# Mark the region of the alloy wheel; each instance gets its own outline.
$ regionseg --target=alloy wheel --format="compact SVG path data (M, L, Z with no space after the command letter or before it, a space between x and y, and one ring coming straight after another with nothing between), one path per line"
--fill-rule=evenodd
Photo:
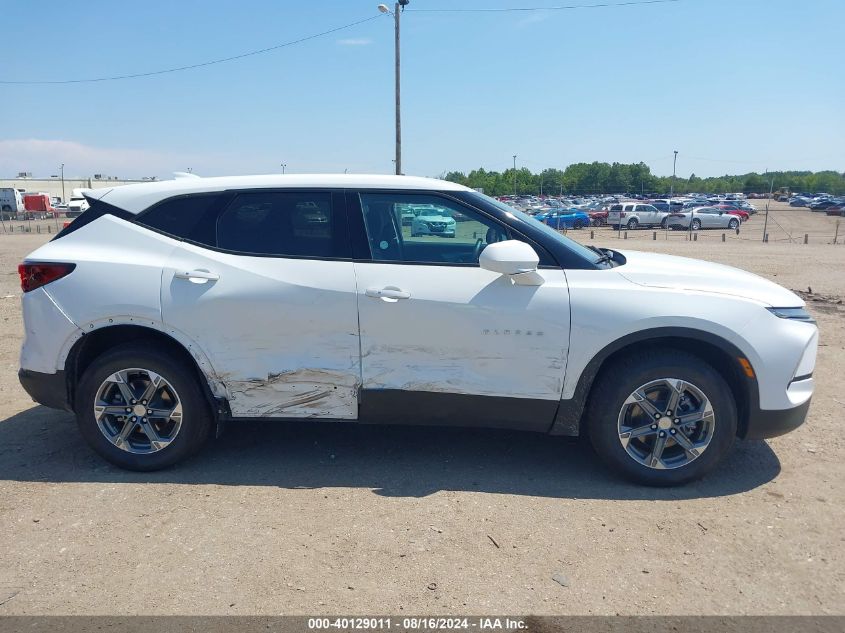
M683 467L696 459L707 449L714 435L716 420L711 403L704 393L692 383L676 378L661 378L642 385L633 391L623 404L618 417L618 430L619 440L629 456L640 464L653 469L671 469Z
M176 439L182 424L182 403L174 387L162 376L150 370L141 368L128 368L114 373L104 380L98 389L93 407L96 422L101 433L117 448L133 454L148 454L162 450Z

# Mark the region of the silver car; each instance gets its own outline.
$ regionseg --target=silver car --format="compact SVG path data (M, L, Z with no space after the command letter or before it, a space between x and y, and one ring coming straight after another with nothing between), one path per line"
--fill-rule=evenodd
M739 216L733 215L718 207L700 207L670 214L667 220L668 226L673 229L690 229L694 230L719 228L735 230L740 226L741 220Z

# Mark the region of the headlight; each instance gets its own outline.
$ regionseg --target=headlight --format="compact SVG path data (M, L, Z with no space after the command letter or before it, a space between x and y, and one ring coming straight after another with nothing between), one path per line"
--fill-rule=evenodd
M801 321L812 323L816 323L815 319L803 308L778 308L775 307L766 309L779 318Z

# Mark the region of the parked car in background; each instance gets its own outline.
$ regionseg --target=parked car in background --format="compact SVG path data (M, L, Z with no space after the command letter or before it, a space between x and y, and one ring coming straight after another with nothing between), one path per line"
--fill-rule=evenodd
M741 225L741 218L717 207L702 207L672 214L667 219L668 226L673 229L690 229L694 230L718 228L736 230Z
M449 238L455 238L456 232L456 221L448 208L432 204L425 207L419 207L414 210L418 213L413 219L411 223L411 237L426 236L433 236Z
M739 217L742 222L749 220L750 215L746 210L738 209L735 205L729 204L723 204L721 205L713 205L717 208L720 209L729 214Z
M553 210L542 213L535 216L536 219L555 229L583 229L591 224L590 216L582 210L574 209L567 209Z
M839 202L832 206L828 207L825 211L826 215L831 216L841 216L845 215L845 202Z
M653 204L633 203L619 203L610 206L607 221L615 230L623 226L631 231L639 227L649 227L660 226L665 229L667 225L665 221L669 214L668 212L658 210Z
M832 206L836 206L836 200L829 198L825 198L813 202L808 204L809 209L812 211L823 211L827 209Z
M608 222L608 216L609 212L606 207L604 210L598 211L589 212L588 214L590 218L590 224L595 227L606 225Z

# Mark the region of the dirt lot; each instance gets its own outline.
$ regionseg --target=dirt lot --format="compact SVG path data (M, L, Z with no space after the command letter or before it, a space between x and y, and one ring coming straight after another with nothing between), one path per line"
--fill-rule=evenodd
M69 415L34 405L18 385L16 374L21 331L16 263L48 235L0 235L0 462L0 614L263 614L310 613L761 614L845 614L845 448L841 434L845 397L841 389L845 344L845 246L831 244L836 219L802 210L782 210L771 216L779 225L763 245L760 215L723 243L719 232L689 243L684 235L637 231L624 242L607 229L597 231L593 244L687 255L731 264L762 274L788 287L833 297L809 304L821 327L817 390L806 426L772 442L740 442L726 463L708 479L678 490L656 490L625 485L602 470L586 447L567 439L503 432L256 423L235 427L194 460L166 473L134 474L112 468L94 456L82 442ZM564 574L568 587L551 580L554 573ZM589 230L574 236L589 242ZM798 242L782 241L792 232Z

